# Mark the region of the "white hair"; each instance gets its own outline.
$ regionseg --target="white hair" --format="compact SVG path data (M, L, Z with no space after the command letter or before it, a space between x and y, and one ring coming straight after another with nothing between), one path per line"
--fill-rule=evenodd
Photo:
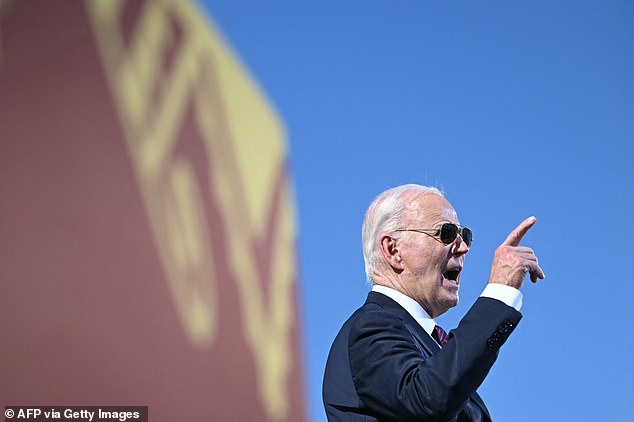
M425 195L434 194L444 197L443 193L436 188L414 184L406 184L385 191L375 198L366 212L362 228L362 243L367 281L372 282L373 276L381 257L379 238L381 234L390 233L393 238L398 239L399 235L393 232L404 227L417 205L416 200Z

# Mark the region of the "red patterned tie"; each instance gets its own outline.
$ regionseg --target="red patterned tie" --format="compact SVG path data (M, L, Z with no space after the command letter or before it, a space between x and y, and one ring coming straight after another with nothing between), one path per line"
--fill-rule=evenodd
M436 340L441 347L443 347L445 343L446 343L448 339L448 335L446 331L440 327L441 326L436 325L432 333L432 337Z

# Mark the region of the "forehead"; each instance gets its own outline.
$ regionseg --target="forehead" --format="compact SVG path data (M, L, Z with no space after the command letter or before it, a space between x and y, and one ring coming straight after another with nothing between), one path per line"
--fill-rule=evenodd
M412 223L428 225L432 225L441 222L450 222L459 223L458 217L456 212L452 205L442 196L434 194L428 194L417 199L414 204L414 215L412 215L413 220Z

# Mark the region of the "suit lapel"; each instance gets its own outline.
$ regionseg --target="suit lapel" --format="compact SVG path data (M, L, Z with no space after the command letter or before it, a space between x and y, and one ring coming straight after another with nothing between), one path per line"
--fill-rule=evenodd
M407 317L403 319L405 323L419 343L427 353L430 356L439 351L440 349L439 345L436 342L420 325L410 314L405 311Z
M440 349L437 343L403 307L395 301L387 296L380 293L371 291L368 296L366 303L374 303L386 309L389 309L395 312L402 319L406 326L415 338L419 344L429 357Z

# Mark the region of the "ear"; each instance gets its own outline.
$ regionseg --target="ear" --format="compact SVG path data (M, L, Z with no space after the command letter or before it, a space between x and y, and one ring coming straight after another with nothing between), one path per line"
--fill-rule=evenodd
M403 264L401 255L396 240L388 235L382 235L380 238L380 247L382 255L385 260L395 271L399 272L403 270Z

